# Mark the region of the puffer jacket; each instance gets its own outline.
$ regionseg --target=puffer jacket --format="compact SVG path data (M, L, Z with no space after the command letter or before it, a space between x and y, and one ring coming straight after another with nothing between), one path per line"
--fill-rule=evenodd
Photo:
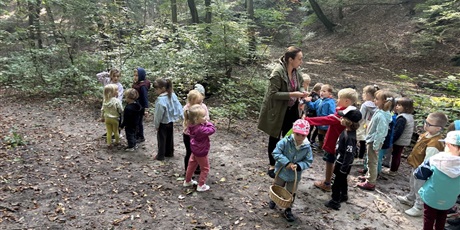
M290 169L285 168L289 163L293 163L297 164L297 171L299 171L297 174L297 181L300 181L302 171L310 167L313 161L313 156L310 144L307 138L304 141L299 147L300 148L296 149L294 136L293 134L280 140L277 144L272 154L276 161L275 168L276 174L280 169L279 176L283 181L291 182L295 180L295 172Z

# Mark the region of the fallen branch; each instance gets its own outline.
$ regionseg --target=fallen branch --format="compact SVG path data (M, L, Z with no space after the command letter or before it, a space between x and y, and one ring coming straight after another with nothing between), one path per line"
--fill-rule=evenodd
M0 205L0 209L4 209L4 210L12 212L17 212L13 209L2 205Z

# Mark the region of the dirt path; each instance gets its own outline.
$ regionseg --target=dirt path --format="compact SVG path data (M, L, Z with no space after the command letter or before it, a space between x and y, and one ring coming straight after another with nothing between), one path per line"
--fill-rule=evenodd
M293 211L299 220L291 224L285 221L280 210L269 210L268 205L268 189L271 181L266 174L266 136L256 130L254 122L246 122L247 132L238 134L229 133L222 128L212 137L211 155L210 192L198 193L182 187L184 150L178 126L175 130L175 157L162 162L152 161L156 145L151 121L147 121L147 141L137 152L109 151L104 147L104 141L100 137L104 130L103 124L97 122L99 104L90 101L72 102L62 99L19 99L15 97L0 96L2 106L0 110L1 139L9 135L8 131L14 126L29 144L14 150L6 150L4 143L1 148L0 199L0 229L135 229L282 229L287 227L298 229L421 229L422 218L411 218L403 214L405 207L395 200L395 195L407 192L408 176L398 176L394 179L379 181L378 192L363 191L354 187L357 172L354 168L350 178L349 199L339 212L329 210L322 204L330 198L330 193L325 193L313 187L313 181L323 177L324 163L316 152L313 167L304 172ZM402 164L402 174L407 175L408 171L406 164Z

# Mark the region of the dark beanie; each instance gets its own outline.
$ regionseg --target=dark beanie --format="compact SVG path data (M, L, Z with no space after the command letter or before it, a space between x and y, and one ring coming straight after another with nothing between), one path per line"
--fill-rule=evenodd
M139 67L137 68L138 74L138 82L143 81L145 80L146 76L146 72L143 68Z

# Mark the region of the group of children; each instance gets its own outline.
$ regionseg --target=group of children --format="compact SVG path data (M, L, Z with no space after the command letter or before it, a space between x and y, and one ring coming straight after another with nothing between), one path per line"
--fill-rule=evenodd
M197 191L206 191L211 188L205 183L209 170L208 154L210 147L209 136L215 132L215 126L210 122L208 109L203 102L205 91L202 85L196 84L195 89L190 91L187 97L187 103L183 108L174 92L172 82L168 79L157 78L153 83L154 91L157 96L153 117L154 126L157 133L158 152L153 159L161 161L168 157L174 157L173 123L184 118L184 125L183 138L186 149L186 154L184 158L185 175L184 187L197 185ZM133 85L125 91L120 81L121 73L118 69L113 69L96 74L98 79L104 86L103 104L101 110L101 121L105 122L106 128L106 141L109 149L120 144L119 130L124 128L128 145L124 151L134 151L138 148L138 144L145 141L143 119L149 114L148 91L152 85L146 78L146 71L139 67L134 70ZM194 173L200 175L198 182L191 179ZM122 103L123 96L127 104L123 110ZM116 140L112 144L112 137Z
M350 172L352 165L361 165L365 167L357 171L367 175L358 177L359 182L356 187L367 190L375 190L378 176L382 173L392 176L396 175L401 162L401 155L405 147L410 146L414 129L414 105L411 99L404 97L398 97L393 93L387 90L381 90L375 85L364 86L362 96L363 102L359 110L354 106L359 98L355 89L347 88L338 91L338 97L331 110L332 93L333 89L330 85L322 85L319 92L315 91L311 93L309 97L304 98L300 111L305 115L293 124L293 133L279 141L273 155L277 161L275 172L287 176L275 178L275 183L281 186L285 186L288 191L292 192L294 170L298 171L299 178L302 171L310 167L311 163L311 148L314 142L314 135L308 136L314 125L318 130L319 142L324 154L323 158L326 162L325 176L324 180L314 182L315 186L325 191L332 191L331 200L326 202L325 206L336 210L340 209L342 202L348 201L347 176ZM410 176L410 193L405 196L397 196L398 201L414 206L404 212L411 216L420 216L424 214L424 229L443 229L446 221L447 210L452 207L460 194L460 121L455 121L448 130L447 138L441 141L441 133L448 122L447 116L441 112L435 112L429 114L424 123L424 132L419 138L407 160L412 169ZM289 221L295 221L290 207L284 210L285 218ZM383 160L388 162L390 169L381 171ZM306 90L311 80L307 75L304 80ZM309 127L307 132L299 128L299 124ZM272 201L268 204L271 209L275 208L276 204ZM319 136L326 127L324 140ZM363 159L358 163L352 164L355 158ZM319 98L313 99L314 93L319 94ZM312 116L312 111L316 111L316 117ZM455 130L455 122L459 124ZM292 148L285 148L286 144Z

